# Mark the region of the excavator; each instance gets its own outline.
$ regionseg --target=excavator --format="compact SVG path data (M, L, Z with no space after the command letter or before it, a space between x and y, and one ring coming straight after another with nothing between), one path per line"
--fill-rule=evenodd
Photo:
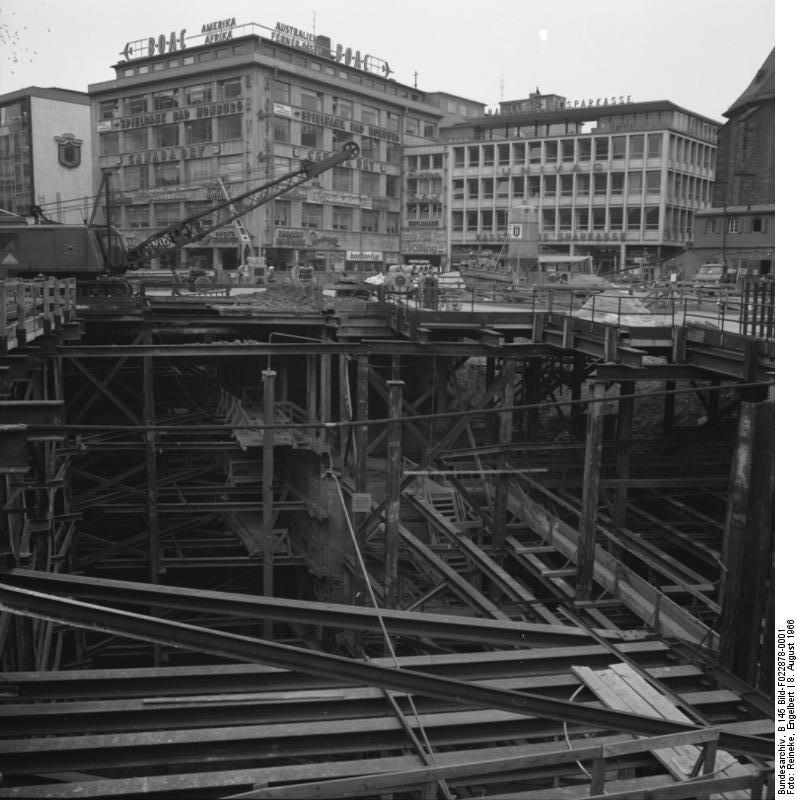
M235 222L254 209L311 180L326 171L359 155L360 149L356 142L350 140L337 152L320 161L302 160L297 168L255 188L230 198L154 233L130 249L121 235L111 224L63 225L47 218L37 206L31 210L35 223L29 224L25 218L7 214L0 216L0 277L35 277L41 275L60 277L76 277L81 296L109 296L130 294L130 287L123 277L128 271L146 269L153 259L179 250L187 245L204 239L215 230Z

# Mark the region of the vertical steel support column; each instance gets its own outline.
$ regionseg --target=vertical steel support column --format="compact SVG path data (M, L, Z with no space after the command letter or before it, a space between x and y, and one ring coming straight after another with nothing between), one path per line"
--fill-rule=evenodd
M318 420L318 406L317 402L318 388L318 371L317 356L313 355L306 355L306 409L308 422L314 422ZM308 434L314 436L318 435L316 429L308 429Z
M368 419L369 411L368 393L369 389L369 370L368 355L360 354L357 358L356 381L356 421L362 424L356 425L354 430L355 458L354 473L356 492L361 493L368 493L368 429L365 423ZM358 545L362 546L365 542L360 527L368 515L368 512L353 512L352 517L352 523L355 529ZM360 574L359 566L357 566L355 575L354 586L355 603L357 596L365 598L366 576Z
M768 617L767 596L775 588L767 585L774 548L774 431L775 423L774 402L751 403L742 402L740 406L737 441L731 471L731 490L726 520L723 553L724 570L721 593L719 664L753 686L770 682L772 675L758 675L764 617Z
M596 528L599 494L599 486L601 466L604 402L604 383L590 382L588 386L588 395L587 424L581 512L579 524L579 539L577 557L576 600L586 600L590 598L594 565Z
M345 352L338 355L338 421L343 422L350 422L353 418L349 392L348 360ZM338 432L337 450L341 459L341 466L345 469L347 463L349 448L353 431L351 427L341 426Z
M634 408L634 400L633 395L635 388L635 381L621 381L620 386L620 398L618 406L617 439L617 450L616 461L617 477L622 480L629 478L630 474L630 458L632 439L632 431ZM614 524L619 527L625 526L628 488L624 482L618 486L615 498L614 517Z
M274 597L273 547L273 489L274 467L274 432L270 426L274 424L274 405L276 372L271 370L263 370L261 374L263 389L263 417L264 427L262 433L262 588L264 597ZM263 619L263 637L270 640L273 636L273 627L270 620Z
M496 442L497 438L497 424L494 415L487 415L485 419L484 432L485 444L492 444ZM495 379L496 369L496 359L493 357L487 357L485 371L485 386L490 387L493 383Z
M502 371L505 381L501 404L509 409L498 413L498 440L501 445L510 443L512 438L512 423L513 413L511 409L514 403L514 360L510 358L503 358ZM502 558L505 544L508 489L509 485L509 477L508 473L497 475L495 500L493 545L495 549L494 557L500 562ZM501 459L501 463L506 470L510 467L510 462L505 452Z
M331 421L332 389L332 373L331 354L325 352L320 355L320 420L325 423ZM319 430L319 437L323 444L328 438L327 428L323 427Z
M584 421L582 416L583 404L579 402L582 395L582 385L585 379L586 365L586 357L580 353L575 353L573 357L573 364L570 385L571 396L570 417L570 426L576 438L580 440L585 437L584 426Z
M524 365L524 404L530 404L539 402L541 398L542 362L541 358L527 358ZM527 408L524 413L524 436L527 441L535 441L538 435L539 411L535 408Z
M147 490L147 518L150 571L150 582L155 585L160 582L161 567L160 556L157 469L157 447L158 439L156 431L146 430L144 434ZM145 426L155 425L154 370L153 357L145 356L142 361L143 422ZM142 344L152 345L153 341L151 328L145 324L142 330ZM161 661L161 646L156 644L153 647L153 663L156 667ZM154 616L159 612L152 608L151 612Z
M666 392L671 392L664 395L663 433L664 440L671 438L673 434L675 411L675 401L676 395L672 393L676 387L675 381L665 381L664 387Z
M384 605L388 608L397 608L398 596L398 551L400 512L401 468L402 459L401 438L401 416L404 381L389 380L388 384L389 390L389 412L387 458L385 547Z

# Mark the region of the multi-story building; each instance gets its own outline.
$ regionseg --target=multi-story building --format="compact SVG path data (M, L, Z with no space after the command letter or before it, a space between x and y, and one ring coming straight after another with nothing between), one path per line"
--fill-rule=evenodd
M403 146L438 141L440 121L448 116L436 94L431 101L421 90L394 82L388 62L280 22L272 29L228 19L206 24L200 36L172 33L128 43L113 80L89 86L97 171L110 171L113 190L113 220L132 245L184 217L296 169L302 159L321 160L352 139L360 145L360 155L244 216L251 252L282 268L298 262L322 269L376 269L401 260L401 154ZM179 262L233 269L244 255L237 227L222 227L178 254Z
M29 215L32 206L39 205L48 217L62 223L82 223L90 216L93 203L90 112L88 94L56 88L29 87L0 96L0 209L20 215Z
M717 122L666 101L634 102L627 96L570 102L557 95L533 95L527 100L506 102L496 113L442 127L438 159L447 165L445 193L449 201L445 213L449 254L453 264L477 251L499 254L506 245L509 208L516 206L536 206L539 210L539 243L541 252L592 256L600 271L608 272L662 259L689 246L693 238L695 212L709 205L716 164ZM425 148L411 147L405 153L409 165Z
M718 132L717 169L712 206L696 215L694 247L683 261L683 271L688 277L702 263L721 263L731 271L774 276L775 264L775 59L773 50L745 90L724 114L728 120Z

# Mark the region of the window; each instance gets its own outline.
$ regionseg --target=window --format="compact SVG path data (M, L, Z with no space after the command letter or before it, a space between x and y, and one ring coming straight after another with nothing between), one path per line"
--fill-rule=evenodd
M588 197L590 193L590 174L578 174L576 177L576 193L578 197Z
M389 197L395 198L399 196L399 190L400 184L399 177L394 175L386 175L386 196Z
M301 132L300 143L304 146L314 148L319 148L322 144L322 129L318 126L306 123L302 123L301 128Z
M648 134L648 159L661 158L662 140L662 136L659 132L654 134Z
M561 141L561 158L562 162L573 162L574 158L574 140L570 139L565 139Z
M555 229L556 211L552 208L544 208L542 211L542 231L552 231Z
M333 206L332 211L332 228L335 230L347 231L352 229L352 223L353 213L350 207Z
M590 229L589 218L589 208L581 208L576 210L576 226L578 231L586 231Z
M123 99L122 115L128 116L145 113L147 112L147 99L143 94L139 94Z
M661 173L658 171L648 171L646 174L646 190L648 194L659 194L661 189Z
M499 198L507 198L509 195L509 177L500 177L496 179L496 196Z
M290 86L288 83L278 80L273 80L271 85L273 102L289 105L290 103Z
M624 160L626 152L626 136L613 136L611 140L612 142L612 159Z
M478 146L468 146L468 166L474 167L478 167L480 162L480 157L479 153L480 151Z
M379 195L379 174L374 172L362 171L360 174L360 192L370 196Z
M513 176L511 180L511 190L513 198L524 198L524 189L525 181L523 176Z
M543 187L544 197L549 198L556 198L556 175L543 175Z
M425 123L423 127L423 134L424 138L431 139L437 138L437 132L438 126L434 124Z
M420 129L420 121L416 118L405 116L404 121L405 132L412 135L418 136Z
M533 141L529 143L529 147L528 164L538 164L541 162L542 150L542 144L538 141Z
M604 231L606 226L606 208L596 207L592 209L592 229L598 231Z
M521 164L521 165L525 163L525 143L513 143L512 148L512 160L513 164Z
M645 207L645 231L654 231L658 230L659 224L659 206Z
M200 119L192 120L185 123L185 144L188 145L199 143L208 142L212 140L212 118L202 118Z
M623 195L625 190L625 177L624 173L611 173L611 194L616 196L619 195Z
M454 232L462 232L464 223L464 212L460 210L456 210L452 212L451 220L452 230Z
M572 210L569 208L559 208L559 228L563 231L571 231L573 221L572 214Z
M478 212L474 210L468 210L466 213L466 223L468 232L476 232L478 229Z
M286 201L276 200L274 203L274 226L285 227L289 226L290 212L290 202Z
M608 177L606 173L603 172L599 173L597 172L593 174L593 193L596 198L600 198L606 195L607 191L607 185Z
M527 176L527 190L529 198L539 198L540 194L540 178L539 174L534 176Z
M241 178L243 173L243 156L237 153L236 155L222 156L218 158L218 176L230 180L236 180Z
M609 143L608 137L597 137L595 140L595 159L599 161L606 160L608 159Z
M378 109L364 104L361 108L361 113L360 117L363 124L375 126L379 126L379 113Z
M290 143L290 120L275 116L273 119L273 123L272 128L274 141L286 142Z
M177 89L166 90L158 91L153 94L153 111L164 110L178 107L179 103L179 93Z
M467 189L467 193L468 199L477 199L479 196L479 183L478 179L474 178L468 178L466 183Z
M628 194L641 194L642 190L642 179L643 173L638 171L633 171L628 173L627 190Z
M105 133L100 136L100 155L114 155L119 154L120 150L119 139L119 132L112 132L110 133Z
M710 219L706 219L704 232L707 234L714 234L716 231L716 220L712 218L708 218Z
M614 207L610 209L610 216L609 220L610 224L610 230L614 231L623 229L623 209Z
M240 97L242 96L241 76L218 81L218 100L228 100Z
M237 115L225 116L218 118L218 140L223 140L242 139L242 115Z
M197 158L184 161L186 183L192 183L208 181L213 177L212 159L208 158Z
M481 231L493 231L493 220L494 218L493 211L488 209L481 210Z
M379 143L378 140L370 137L363 136L361 143L361 158L378 159L378 147Z
M158 126L154 128L155 134L155 148L173 147L179 145L179 123Z
M761 233L766 232L767 228L766 223L766 219L759 217L754 217L751 221L751 232L756 232Z
M385 217L386 224L385 231L388 234L397 234L399 229L399 214L392 212L386 212Z
M99 116L101 120L109 120L119 116L118 109L118 101L114 99L112 100L100 101L99 112Z
M562 174L560 177L560 193L563 199L568 199L572 196L573 190L573 174Z
M547 141L544 143L545 163L554 163L557 161L558 153L558 143L555 141Z
M334 167L332 173L332 186L333 190L343 192L352 192L352 170L344 167Z
M154 205L155 226L159 228L168 226L180 221L182 217L179 203L158 203Z
M199 105L211 102L212 98L212 84L208 83L205 83L187 87L185 91L185 101L187 105Z
M345 119L352 119L353 113L353 105L350 100L336 97L333 96L332 109L333 115L341 117Z
M633 159L640 159L644 157L644 135L639 134L629 136L629 156Z
M124 134L124 147L125 151L135 151L146 150L148 147L148 130L145 128L128 130Z
M627 212L627 227L629 231L639 231L641 227L641 209L638 207L628 207Z
M591 160L592 140L587 138L577 139L578 153L578 161L587 161Z
M302 203L301 220L301 228L319 229L321 226L323 206L316 204L306 203Z
M127 226L130 228L146 228L150 227L149 222L149 205L133 205L127 207Z
M154 186L170 186L180 184L179 166L175 163L161 163L154 166Z
M740 233L740 229L739 220L735 218L728 220L728 233L736 234Z
M508 144L498 144L498 162L500 166L505 166L509 165L510 161L510 149Z
M370 210L361 210L360 216L361 222L361 231L366 232L377 232L378 228L378 212Z
M321 111L323 103L323 94L319 92L315 92L301 88L300 91L300 106L304 109L315 111Z
M388 163L399 164L401 160L401 148L399 144L387 141L385 143L385 159Z
M148 165L138 165L124 168L123 173L124 188L128 190L135 190L149 187L149 169Z
M494 178L481 178L481 191L483 199L492 199L494 196Z

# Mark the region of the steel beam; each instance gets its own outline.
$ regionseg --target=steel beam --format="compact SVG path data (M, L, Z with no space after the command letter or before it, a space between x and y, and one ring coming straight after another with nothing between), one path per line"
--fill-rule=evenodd
M365 662L152 617L17 588L0 583L0 608L9 612L102 632L205 653L219 657L292 669L322 677L334 677L349 683L363 683L388 689L447 700L455 704L507 711L531 717L543 717L606 729L646 735L660 735L699 730L698 726L630 713L611 710L514 691L494 689L482 685L444 678L409 670L389 668ZM725 749L770 758L773 743L763 738L722 733L719 744Z

